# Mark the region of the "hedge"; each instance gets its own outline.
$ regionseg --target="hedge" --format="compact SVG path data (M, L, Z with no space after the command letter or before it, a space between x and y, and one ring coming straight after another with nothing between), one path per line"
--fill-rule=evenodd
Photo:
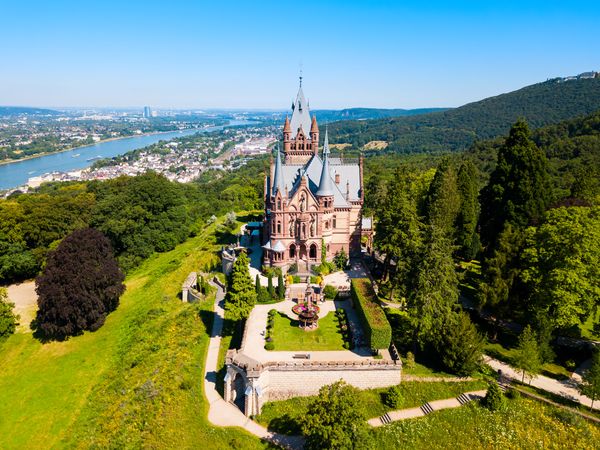
M365 278L351 280L351 294L356 308L364 329L368 344L373 349L386 349L390 346L392 334L391 326L383 310L377 301L377 297L374 291L370 280Z

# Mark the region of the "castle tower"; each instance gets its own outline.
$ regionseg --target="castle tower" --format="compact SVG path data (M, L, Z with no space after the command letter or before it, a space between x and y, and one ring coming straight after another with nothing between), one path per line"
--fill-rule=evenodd
M302 77L300 77L300 84L296 100L292 104L292 116L290 120L286 117L286 121L284 125L283 136L285 156L285 164L304 164L314 155L318 153L318 142L319 134L318 125L315 117L311 117L308 101L305 98L302 87Z

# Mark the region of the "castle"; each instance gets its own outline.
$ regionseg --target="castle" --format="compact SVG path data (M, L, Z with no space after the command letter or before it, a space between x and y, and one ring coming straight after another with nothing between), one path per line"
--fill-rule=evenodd
M283 156L278 146L276 151L275 160L271 162L270 175L265 177L264 192L265 216L264 230L263 261L265 265L287 269L295 263L300 271L308 271L312 265L320 264L323 258L329 261L339 252L344 251L347 256L358 256L361 250L361 215L364 197L363 182L363 159L351 161L330 156L327 129L325 133L322 156L319 155L319 129L315 115L311 116L309 106L302 89L302 78L296 100L292 105L291 120L287 116L283 128Z

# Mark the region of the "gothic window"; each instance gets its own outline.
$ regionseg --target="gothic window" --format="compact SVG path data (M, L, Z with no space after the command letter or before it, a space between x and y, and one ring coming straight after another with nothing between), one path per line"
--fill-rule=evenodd
M337 228L337 220L335 215L334 214L332 221L332 227L333 229Z
M277 201L277 209L280 210L281 210L281 201L279 198Z
M281 234L281 223L279 220L277 223L277 234Z
M317 248L315 244L313 243L310 247L309 253L309 257L312 259L316 259L317 257Z
M276 224L274 220L272 223L272 232L274 235L276 228Z
M296 254L296 248L295 244L292 244L289 249L289 256L291 259L295 258Z

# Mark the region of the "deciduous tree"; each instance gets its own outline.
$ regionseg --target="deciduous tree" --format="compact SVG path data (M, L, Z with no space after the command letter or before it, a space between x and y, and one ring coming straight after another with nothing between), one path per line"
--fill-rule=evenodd
M306 449L365 449L371 447L368 437L368 426L356 393L357 389L341 381L320 388L318 397L309 404L307 411L302 420L302 431L306 439Z
M15 331L18 324L19 316L13 312L15 304L10 302L9 303L7 289L0 286L0 341L5 339Z
M36 280L36 290L38 294L38 310L36 320L37 331L46 339L62 339L79 334L87 330L94 331L102 326L108 314L118 306L120 296L126 288L123 284L124 276L115 260L112 247L109 241L100 231L88 228L74 231L59 244L56 250L50 253L45 267L42 273Z
M583 372L582 381L579 387L580 392L593 400L589 409L593 409L594 401L600 397L600 352L596 351L593 356L591 366Z
M536 375L540 373L542 364L536 335L532 328L528 325L519 337L518 345L513 362L518 369L522 372L522 381L523 383L526 375L531 380Z

